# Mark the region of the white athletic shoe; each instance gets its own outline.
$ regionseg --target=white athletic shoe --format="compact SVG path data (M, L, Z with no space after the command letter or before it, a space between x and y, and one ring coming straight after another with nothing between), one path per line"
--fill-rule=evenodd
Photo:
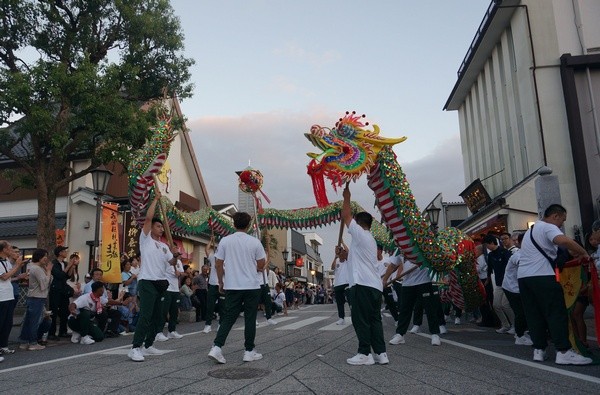
M149 346L151 347L143 347L142 349L142 353L144 356L153 355L163 355L165 351L159 350L153 346Z
M534 349L533 358L533 360L539 362L543 362L546 358L546 354L545 350L539 349Z
M212 331L212 329L210 325L205 325L204 330L203 328L202 333L208 333Z
M448 332L448 331L445 325L440 325L439 328L440 334L447 334Z
M520 345L529 346L533 345L533 343L529 336L525 334L523 336L519 337L515 335L515 345Z
M167 341L169 339L168 337L163 334L165 333L160 332L158 333L157 333L155 337L155 341L162 342Z
M516 334L514 326L511 326L508 331L507 334L514 335Z
M461 323L461 319L457 317L456 316L454 323L456 325L460 325Z
M341 318L336 321L336 325L344 325L345 323L345 319L343 318Z
M167 337L170 339L179 339L183 337L183 336L176 331L172 331L171 333L170 331Z
M404 344L405 342L405 340L403 336L399 334L395 334L389 342L389 344L397 345L400 344ZM358 354L356 355L360 355L362 354Z
M128 353L128 357L133 361L140 362L145 360L144 356L140 348L139 347L137 348L132 348Z
M77 332L73 332L71 338L71 342L75 344L79 343L81 339L81 335Z
M85 345L90 345L95 343L95 341L91 336L87 335L83 337L81 337L80 342L80 344Z
M347 359L347 363L351 365L373 365L375 362L373 357L372 354L366 355L358 353L354 357Z
M222 364L226 364L226 360L223 355L220 347L216 346L213 346L210 351L208 355L209 357L218 363Z
M268 319L267 322L268 324L272 325L276 325L278 322L271 318L272 319Z
M384 352L380 354L373 354L373 358L375 363L384 365L389 363L389 360L386 352Z
M440 346L441 344L440 338L439 335L435 334L433 334L431 338L431 344L434 346Z
M256 361L262 359L263 357L263 355L259 353L258 353L254 350L250 351L246 351L244 352L243 361L246 362Z
M590 358L585 357L577 353L572 349L565 352L557 352L556 354L555 363L563 365L585 365L590 364L594 361Z
M420 326L418 325L413 325L413 327L411 328L409 332L413 334L419 333L420 329Z
M505 334L509 332L510 328L502 327L498 329L497 328L496 333L502 334Z

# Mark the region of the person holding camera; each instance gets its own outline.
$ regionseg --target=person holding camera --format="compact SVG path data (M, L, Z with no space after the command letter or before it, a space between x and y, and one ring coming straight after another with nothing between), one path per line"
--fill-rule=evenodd
M558 204L552 204L545 210L543 218L535 223L525 234L521 246L521 253L517 273L518 283L526 319L534 349L533 360L541 362L546 359L547 331L549 331L557 351L555 363L565 365L584 365L592 363L592 359L583 356L577 353L572 349L569 341L568 318L562 287L556 279L553 264L549 259L557 259L557 245L568 249L575 258L583 258L588 257L587 251L572 239L564 235L560 228L566 220L567 216L566 208Z
M74 289L66 282L73 274L79 263L79 256L71 257L66 263L68 247L64 246L56 246L54 250L55 259L52 260L52 269L51 273L53 278L49 293L49 308L51 312L51 324L48 338L51 340L59 340L61 337L66 338L70 336L67 333L67 321L69 313L68 309L70 297L74 296ZM56 335L57 323L57 317L59 321L59 327L58 336Z

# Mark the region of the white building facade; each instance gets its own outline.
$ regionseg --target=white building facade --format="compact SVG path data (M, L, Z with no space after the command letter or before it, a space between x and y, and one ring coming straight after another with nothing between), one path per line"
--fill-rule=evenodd
M587 231L597 216L600 182L594 182L589 175L600 172L600 142L599 115L596 101L600 99L600 31L600 2L595 0L498 0L491 3L458 72L458 79L443 109L458 112L465 179L465 185L469 186L462 197L478 203L470 206L472 214L461 226L468 234L496 228L507 231L527 228L527 223L536 219L539 211L534 185L538 169L548 165L558 177L561 203L569 211L565 231L572 236L581 230Z

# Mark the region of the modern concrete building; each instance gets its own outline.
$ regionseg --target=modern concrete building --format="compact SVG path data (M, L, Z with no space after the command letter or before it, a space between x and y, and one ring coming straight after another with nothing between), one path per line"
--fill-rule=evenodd
M597 105L600 77L600 2L595 0L492 0L458 71L457 81L443 109L458 112L466 188L462 195L472 214L460 227L468 233L475 234L495 230L525 229L545 207L538 207L534 184L538 169L548 165L558 178L561 202L569 211L564 230L573 237L590 230L592 221L598 216L600 193L600 179L591 176L600 172L600 125Z

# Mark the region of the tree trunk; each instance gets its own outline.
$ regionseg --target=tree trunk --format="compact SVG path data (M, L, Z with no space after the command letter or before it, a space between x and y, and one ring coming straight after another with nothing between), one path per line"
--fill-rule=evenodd
M54 247L56 246L56 205L57 189L54 182L42 173L37 175L38 207L37 238L37 248L42 248L47 250L50 256L53 254Z

